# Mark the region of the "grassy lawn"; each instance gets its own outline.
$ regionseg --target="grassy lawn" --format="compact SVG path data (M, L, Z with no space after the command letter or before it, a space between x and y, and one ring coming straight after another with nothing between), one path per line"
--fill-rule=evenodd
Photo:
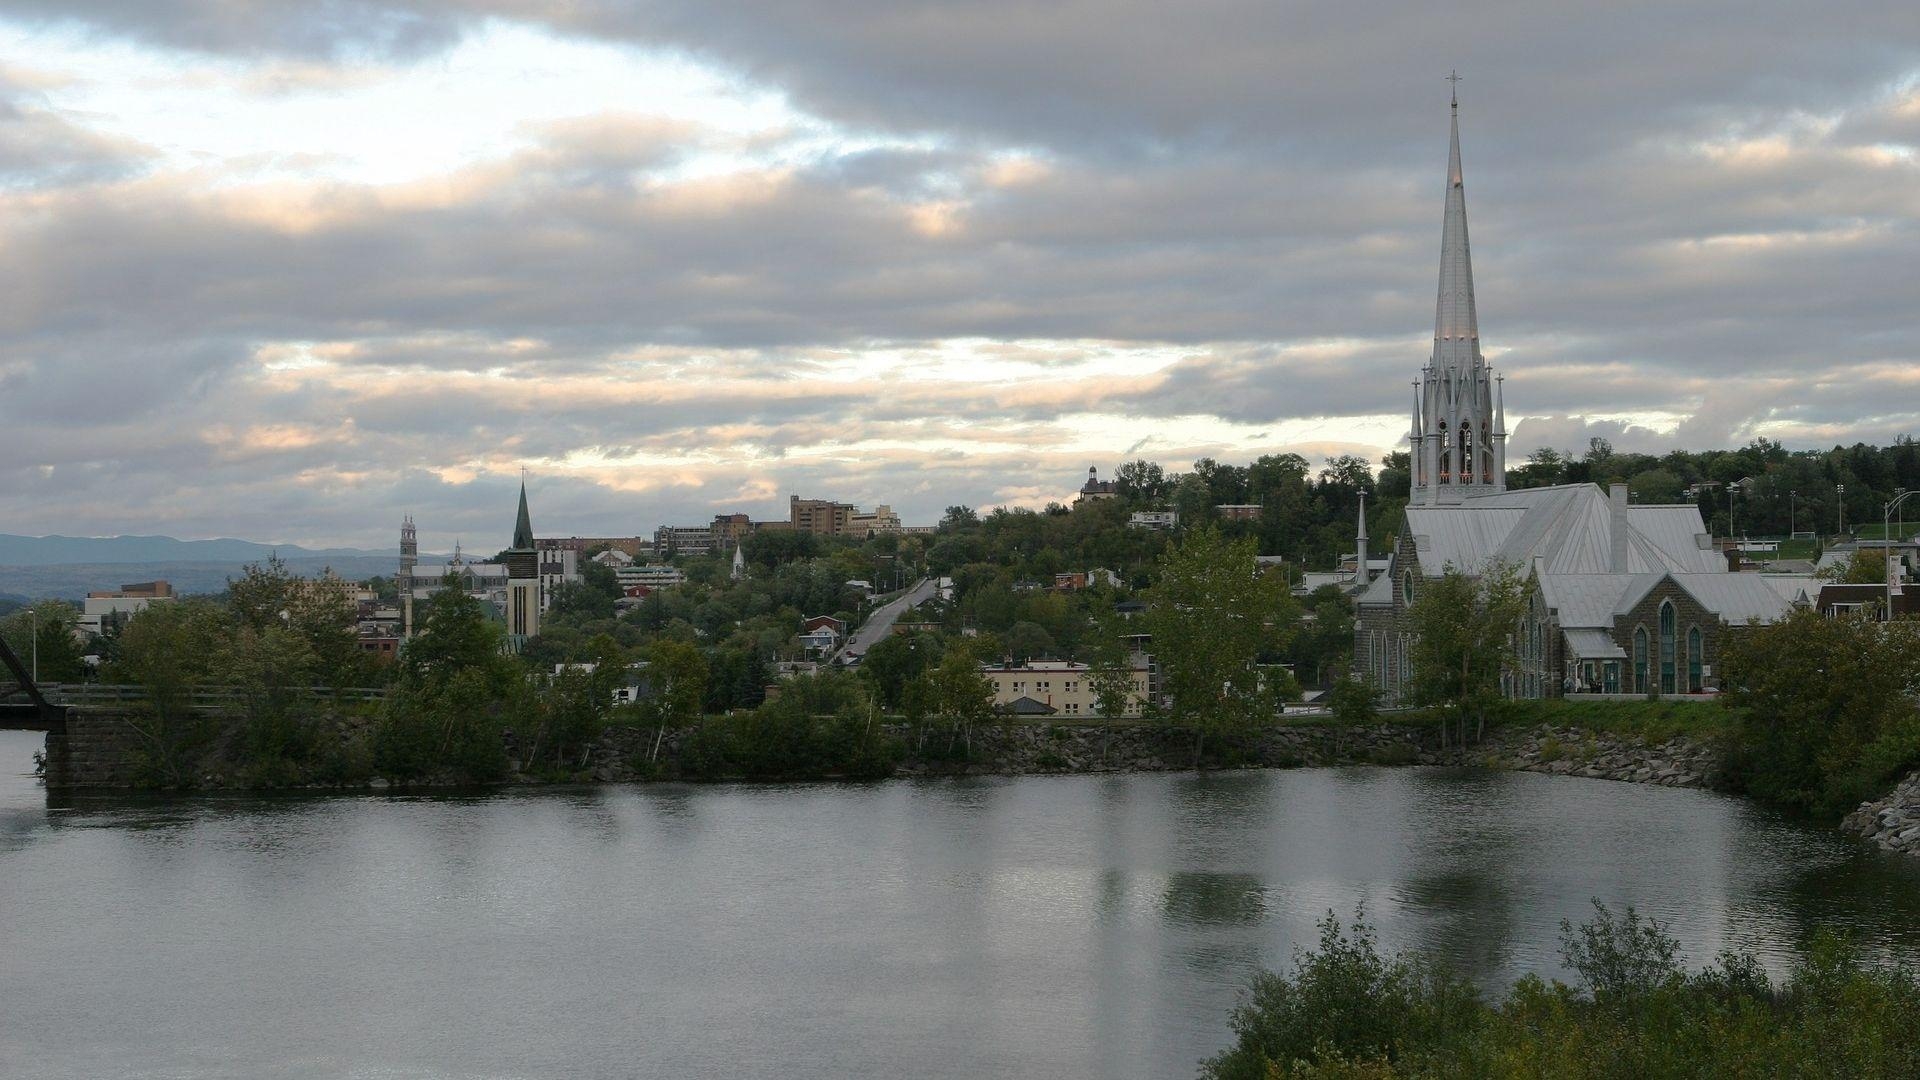
M1819 555L1819 545L1816 540L1804 539L1782 539L1777 553L1759 552L1746 552L1746 557L1754 561L1761 562L1780 560L1813 560Z
M1657 743L1676 736L1707 737L1720 735L1731 728L1731 718L1727 710L1715 700L1667 698L1651 701L1569 701L1564 699L1513 703L1508 724L1547 724L1572 727L1620 735L1632 735Z

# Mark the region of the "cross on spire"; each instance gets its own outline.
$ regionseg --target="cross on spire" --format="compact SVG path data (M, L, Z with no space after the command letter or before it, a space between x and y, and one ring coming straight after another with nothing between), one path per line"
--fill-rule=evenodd
M1457 74L1457 70L1452 70L1448 76L1444 77L1451 85L1451 103L1453 107L1457 108L1457 84L1462 78Z

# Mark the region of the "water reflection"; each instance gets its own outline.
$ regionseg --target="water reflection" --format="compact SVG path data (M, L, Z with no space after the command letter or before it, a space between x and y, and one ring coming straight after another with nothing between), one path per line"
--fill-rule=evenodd
M1583 918L1592 897L1671 919L1689 954L1702 962L1725 944L1757 949L1777 967L1818 927L1844 928L1890 956L1920 956L1920 866L1722 796L1533 775L1409 769L912 781L872 785L641 786L376 797L46 799L21 772L31 750L0 735L0 940L7 941L0 1056L47 1063L46 1076L402 1075L839 1077L851 1075L1180 1077L1227 1039L1226 1018L1254 969L1279 966L1330 909L1346 919L1362 903L1385 945L1423 947L1483 984L1502 984L1526 970L1554 974L1559 920ZM103 1033L77 1048L71 1032Z

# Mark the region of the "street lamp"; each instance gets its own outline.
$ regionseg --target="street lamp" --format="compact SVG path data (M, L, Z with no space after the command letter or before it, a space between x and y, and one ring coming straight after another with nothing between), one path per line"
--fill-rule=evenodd
M1845 484L1836 484L1836 493L1838 523L1837 536L1845 535L1845 505L1844 498Z
M1789 539L1793 539L1797 533L1797 490L1790 489L1790 520Z
M31 678L37 687L39 680L37 662L38 644L37 607L29 608L31 619L31 632L32 636L31 649Z
M1889 527L1894 509L1900 507L1906 500L1914 495L1917 491L1901 491L1883 507L1883 542L1885 546L1886 608L1886 619L1890 622L1893 617L1894 547Z

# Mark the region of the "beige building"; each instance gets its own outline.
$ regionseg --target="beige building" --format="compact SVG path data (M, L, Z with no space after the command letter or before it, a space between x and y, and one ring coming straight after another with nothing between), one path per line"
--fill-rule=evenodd
M1098 697L1090 677L1090 665L1066 661L1037 660L1022 664L984 664L981 671L994 685L994 708L1017 715L1081 717L1099 717ZM1138 717L1148 692L1150 672L1146 657L1135 655L1130 676L1132 688L1123 717Z
M854 505L834 502L830 500L802 499L797 496L790 496L790 528L820 535L844 535L848 533L851 519L857 509Z
M856 539L868 539L881 534L902 532L902 524L898 515L888 505L882 504L870 512L856 511L850 514L844 534Z

